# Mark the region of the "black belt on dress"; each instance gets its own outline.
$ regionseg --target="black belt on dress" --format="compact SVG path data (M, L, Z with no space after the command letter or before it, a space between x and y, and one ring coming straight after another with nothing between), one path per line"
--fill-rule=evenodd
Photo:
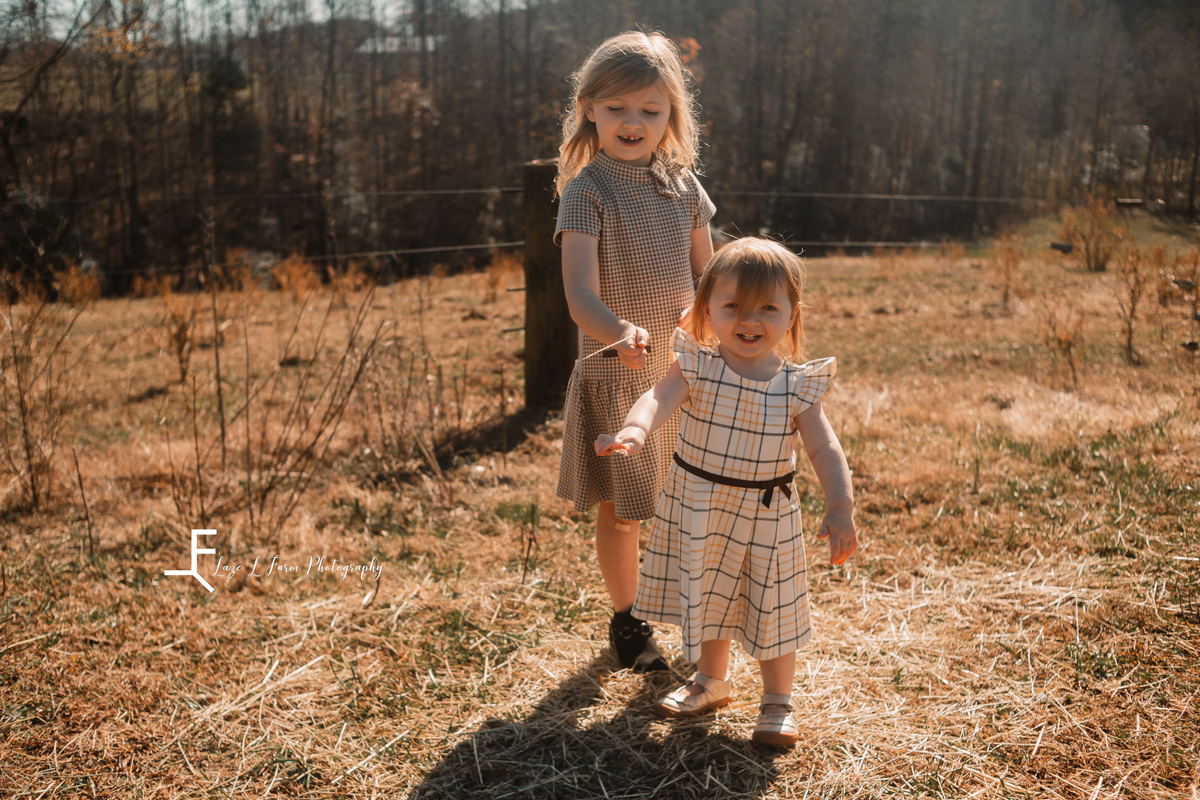
M775 478L757 481L732 478L716 474L691 465L682 460L678 454L673 454L673 461L684 470L698 477L711 482L739 488L756 489L763 489L762 504L769 508L772 500L775 487L780 487L784 495L790 500L792 496L791 483L794 476L794 471Z

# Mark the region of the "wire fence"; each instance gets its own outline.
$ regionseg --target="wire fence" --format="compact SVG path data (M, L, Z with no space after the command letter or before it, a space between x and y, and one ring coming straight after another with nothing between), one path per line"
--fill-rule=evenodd
M856 200L881 202L1034 205L1058 204L1056 200L1032 197L971 197L943 195L714 189L712 194L718 197L740 197L774 199ZM371 197L406 198L485 195L512 195L524 193L523 186L504 187L355 191L330 193L324 192L189 195L171 197L173 201L213 202L267 200L329 200ZM437 254L524 247L525 241L511 241L401 248L315 255L297 254L308 262L321 262ZM970 241L941 240L909 241L792 240L779 242L790 248L850 249L903 248L924 249L958 245L967 247L977 243ZM147 268L118 268L104 270L107 275L128 275L154 273L174 274L220 267L221 263L202 263L157 265ZM51 198L55 202L86 203L114 198ZM718 235L734 240L736 235L717 230Z
M305 261L316 262L371 258L376 258L449 252L471 251L523 247L526 242L518 241L461 245L369 251L363 252L306 256L301 256ZM178 273L192 270L209 269L224 266L224 263L196 263L187 265L157 266L149 271L161 273ZM134 269L106 270L106 274L144 274L148 270Z

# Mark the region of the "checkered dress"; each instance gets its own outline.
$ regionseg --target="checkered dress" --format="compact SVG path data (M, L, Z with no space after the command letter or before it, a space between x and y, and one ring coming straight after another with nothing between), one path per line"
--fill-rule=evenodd
M564 436L557 495L573 501L575 508L582 512L603 501L614 501L616 516L635 521L650 518L668 469L678 428L678 416L655 433L639 453L627 458L600 458L594 454L594 442L600 433L617 433L634 402L664 376L670 363L671 336L682 312L695 298L690 262L691 231L707 225L716 209L692 172L672 169L656 156L649 167L639 168L620 163L601 151L563 190L554 241L561 245L562 231L578 231L598 238L600 298L617 316L647 330L651 340L645 368L631 371L616 358L597 357L577 362L566 395ZM578 352L581 359L606 345L580 331Z
M656 508L633 613L647 620L681 625L685 659L697 660L702 640L736 639L751 657L765 661L799 649L811 636L806 574L806 561L799 506L781 491L775 490L769 507L763 507L763 490L731 487L701 479L673 464ZM729 369L716 350L703 347L680 329L675 336L674 349L689 387L689 399L683 406L677 454L686 464L726 477L757 482L793 472L798 438L792 419L822 396L836 370L835 358L827 358L800 365L789 363L769 382L746 379Z

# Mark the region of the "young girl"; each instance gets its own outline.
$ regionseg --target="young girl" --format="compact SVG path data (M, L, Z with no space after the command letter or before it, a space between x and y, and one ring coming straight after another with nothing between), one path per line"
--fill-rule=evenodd
M669 465L679 421L663 420L663 431L647 440L638 456L618 461L598 459L591 446L598 434L617 428L627 408L668 371L671 333L692 301L694 281L713 252L708 226L715 209L693 173L699 144L696 109L676 46L659 34L621 34L602 43L572 77L574 96L565 116L557 182L561 197L555 240L562 248L564 283L571 316L579 328L579 356L567 391L563 448L557 492L582 512L599 503L596 539L598 563L614 608L608 636L621 665L639 670L665 670L667 666L653 640L651 626L629 614L637 591L639 521L650 517Z
M600 435L594 444L597 455L638 453L652 434L682 406L679 440L672 467L657 506L635 606L637 615L681 626L685 658L696 661L697 672L689 682L654 706L658 714L672 718L697 716L729 702L728 662L732 639L760 662L764 690L754 742L791 746L799 737L789 704L797 651L811 636L806 585L806 562L799 509L791 493L797 434L823 488L827 509L817 537L831 539L831 563L840 564L857 549L850 473L844 454L819 402L835 372L835 359L827 358L798 365L780 356L800 357L802 264L798 257L774 242L748 237L721 249L704 271L688 323L692 334L677 329L673 346L677 359L664 378L634 404L617 436Z

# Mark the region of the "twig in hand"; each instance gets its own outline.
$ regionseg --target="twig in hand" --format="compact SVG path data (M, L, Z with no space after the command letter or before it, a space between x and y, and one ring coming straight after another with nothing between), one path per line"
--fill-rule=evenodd
M94 560L94 542L91 522L82 476L79 466L77 455L75 448L73 446L72 450L78 478L85 515L85 519L87 527L89 547L89 558Z
M604 347L598 349L592 353L580 359L579 362L585 361L607 350L612 349L625 342L635 338L636 334L633 334Z

